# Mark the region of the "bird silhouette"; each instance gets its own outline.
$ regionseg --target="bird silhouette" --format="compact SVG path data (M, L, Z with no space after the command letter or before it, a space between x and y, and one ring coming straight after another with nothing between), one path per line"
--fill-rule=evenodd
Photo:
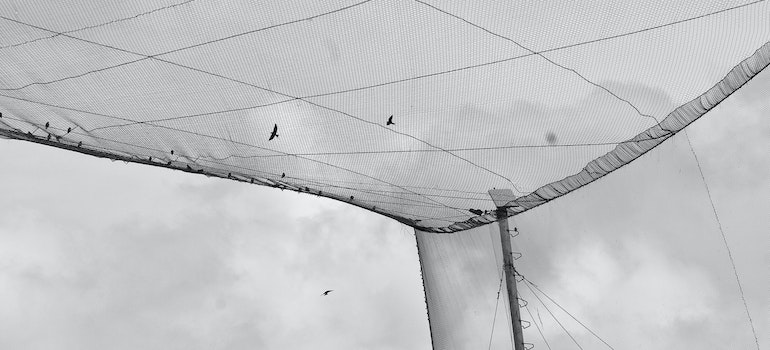
M172 155L174 155L174 150L171 150L170 153Z
M50 123L48 122L46 122L45 126L46 130L50 125Z
M48 134L47 136L47 140L50 140L51 138L51 134Z
M386 125L395 125L395 123L393 121L393 115L391 115L388 119Z
M274 124L274 127L272 132L270 136L268 141L270 141L279 136L278 133L277 135L278 129L277 124Z
M478 216L478 215L482 215L485 213L481 210L477 209L470 208L472 209L469 209L470 212Z
M69 133L73 130L71 129L73 128L69 127L68 126L67 133Z
M152 158L150 155L148 158L149 163L150 162L152 162Z
M322 295L322 296L326 296L334 290L327 290L323 292Z
M82 145L82 141L79 141L78 143L78 147L81 147Z
M284 178L285 177L285 173L282 173L281 176L281 178Z

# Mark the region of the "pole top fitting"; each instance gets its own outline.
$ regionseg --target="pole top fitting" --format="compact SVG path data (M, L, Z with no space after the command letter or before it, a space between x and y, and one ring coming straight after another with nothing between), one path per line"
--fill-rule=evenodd
M488 192L494 203L497 208L505 208L506 204L516 199L516 197L511 189L496 189L492 188Z

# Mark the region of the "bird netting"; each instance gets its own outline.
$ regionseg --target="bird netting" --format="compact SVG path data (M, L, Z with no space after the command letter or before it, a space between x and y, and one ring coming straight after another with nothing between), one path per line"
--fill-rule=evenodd
M671 138L735 93L770 63L770 5L765 1L725 1L543 2L315 1L274 2L180 0L115 2L79 1L0 2L0 136L34 142L87 154L279 188L344 201L415 227L421 240L448 240L446 244L473 245L475 234L497 220L487 190L510 187L518 198L509 203L508 216L523 214L618 170ZM425 268L453 258L436 258L423 245L420 258ZM492 279L479 286L497 289L496 269L489 270ZM463 237L441 238L437 234L470 230ZM430 294L433 276L426 268L426 293ZM767 90L753 98L768 99Z

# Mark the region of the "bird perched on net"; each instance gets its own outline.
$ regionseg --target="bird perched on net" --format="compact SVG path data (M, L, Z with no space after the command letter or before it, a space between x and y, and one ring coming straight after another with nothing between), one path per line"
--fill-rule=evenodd
M468 210L475 215L479 216L484 214L484 211L483 211L479 209L474 209L472 208Z

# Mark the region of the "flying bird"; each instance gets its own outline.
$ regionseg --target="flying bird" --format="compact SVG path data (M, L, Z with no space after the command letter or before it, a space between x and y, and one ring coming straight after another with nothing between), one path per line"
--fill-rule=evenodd
M393 115L391 115L388 119L386 125L395 125L395 123L393 121Z
M482 215L485 213L481 210L477 209L470 208L472 209L469 209L470 212L478 216Z
M278 133L277 135L278 129L277 124L274 124L274 127L272 132L270 136L268 141L270 141L279 136Z
M322 296L326 296L334 290L327 290L323 292L322 295Z

